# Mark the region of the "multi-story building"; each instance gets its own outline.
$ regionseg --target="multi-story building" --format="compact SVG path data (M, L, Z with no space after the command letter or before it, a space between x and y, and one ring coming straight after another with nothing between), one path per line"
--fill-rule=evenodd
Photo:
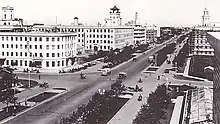
M110 9L110 18L106 20L106 22L103 27L102 25L94 26L87 26L79 25L79 22L77 17L74 18L74 23L71 25L48 26L41 25L33 26L33 30L37 32L77 32L78 40L78 45L79 45L84 48L85 51L96 51L100 50L107 51L111 49L115 49L118 48L120 49L127 45L135 44L134 43L134 28L130 26L122 26L121 23L121 19L119 10L115 5L114 7Z
M21 31L21 27L23 26L23 19L17 18L14 17L14 8L9 6L5 6L7 7L1 7L0 14L0 31L3 32L3 31L5 32L20 31Z
M133 32L134 31L133 27L126 27L120 26L114 27L110 27L102 26L104 27L94 26L74 26L68 25L70 26L36 26L34 27L35 31L40 32L52 32L56 30L58 31L56 32L77 32L78 40L78 44L82 46L85 50L86 51L96 51L100 50L107 51L111 49L115 49L118 48L120 49L127 45L130 45L134 43L134 39Z
M194 28L190 34L190 55L199 55L214 56L214 50L211 45L207 42L207 32L216 32L220 31L218 26L217 28L215 25L215 23L212 27L210 20L209 13L207 9L206 8L203 12L202 20L202 24L203 25L194 27Z
M142 44L146 43L146 28L141 26L142 25L135 25L134 28L134 40L135 44Z
M160 37L160 28L156 26L147 26L145 31L146 31L145 35L146 33L146 41L149 42L153 42L157 41L157 37Z
M214 49L215 50L214 53L214 66L213 83L213 119L214 124L219 124L220 122L220 82L219 84L220 80L220 32L208 32L207 37L208 40L207 40L211 45Z
M77 37L76 33L61 33L39 33L27 32L29 33L21 32L11 32L7 33L1 32L0 35L0 55L2 59L6 59L4 63L4 66L14 66L17 68L29 68L33 63L33 61L36 66L43 68L41 69L60 69L69 65L73 64L74 60L73 58L76 56L77 50Z

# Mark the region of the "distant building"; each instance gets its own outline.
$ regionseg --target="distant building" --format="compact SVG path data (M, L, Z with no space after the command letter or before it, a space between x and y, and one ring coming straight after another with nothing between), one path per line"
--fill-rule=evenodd
M202 25L200 26L195 26L190 35L190 55L199 55L214 56L214 50L211 45L207 42L207 32L218 32L220 31L220 27L210 22L210 18L208 10L205 7L205 10L203 12L202 21Z
M116 8L116 4L113 8L110 8L110 14L109 18L105 19L105 26L121 26L122 24L121 23L122 19L120 14L121 14L120 10L117 6Z
M95 52L100 50L107 51L111 50L112 49L122 49L124 46L129 45L134 45L134 28L131 26L122 26L121 23L120 9L115 6L114 7L110 9L110 18L104 20L107 22L102 27L100 23L99 22L97 26L88 26L80 25L78 18L79 17L74 17L74 21L75 22L70 25L47 26L42 25L38 26L33 26L33 31L40 32L60 32L64 33L69 32L76 32L78 37L78 43L79 47L83 48L83 51L90 53L91 52Z
M14 17L14 8L12 7L7 6L5 7L1 7L0 14L0 31L3 32L3 31L6 32L21 31L22 31L23 21L23 19L17 18Z

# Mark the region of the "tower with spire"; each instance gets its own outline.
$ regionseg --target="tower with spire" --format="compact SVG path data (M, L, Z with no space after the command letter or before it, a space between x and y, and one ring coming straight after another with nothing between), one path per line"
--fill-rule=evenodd
M202 26L210 26L210 19L209 12L206 7L203 12L202 19Z
M110 17L106 19L105 20L105 25L108 26L121 26L121 21L122 19L120 15L120 11L118 10L120 10L117 6L116 8L116 4L113 8L110 8Z

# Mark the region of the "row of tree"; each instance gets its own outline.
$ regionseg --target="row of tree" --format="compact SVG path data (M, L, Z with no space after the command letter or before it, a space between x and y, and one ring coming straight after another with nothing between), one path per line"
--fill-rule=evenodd
M166 112L164 110L168 108L171 101L170 95L168 95L167 89L165 84L161 84L163 85L158 85L155 91L150 93L148 98L147 103L143 104L141 108L141 109L136 116L137 117L133 120L133 124L161 124L160 121L162 119L166 118Z
M117 111L118 110L119 110L121 106L119 104L121 103L118 98L118 97L121 93L121 92L125 90L125 88L122 84L122 81L118 81L120 80L117 81L111 85L111 90L104 91L97 93L94 94L87 104L81 105L78 109L74 111L67 117L62 118L59 122L55 122L58 124L68 124L72 123L81 124L103 124L108 122Z
M185 62L186 62L186 59L189 54L189 46L187 42L186 45L185 43L183 47L179 52L177 56L176 55L173 61L173 64L176 63L178 64L175 66L179 67L183 67Z
M176 43L170 43L172 44L168 44L167 46L160 50L155 54L157 54L156 58L157 57L156 61L157 59L157 66L158 66L162 65L165 60L167 59L167 55L173 53L174 49L175 51Z

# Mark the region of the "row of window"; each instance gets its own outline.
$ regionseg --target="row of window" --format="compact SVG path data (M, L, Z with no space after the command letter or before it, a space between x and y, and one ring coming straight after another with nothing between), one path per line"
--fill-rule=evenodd
M10 56L14 57L12 56L19 57L17 56L22 57L23 57L23 54L24 56L24 57L28 57L28 52L24 52L24 54L23 53L23 52L18 53L20 52L2 52L2 56L8 56L6 57ZM43 53L29 53L29 57L33 57L31 56L38 57L43 57ZM60 56L61 54L63 58L64 54L62 51L62 54L58 53L57 52L57 56L55 56L55 53L51 53L51 57L62 57ZM46 53L46 57L50 57L50 53Z
M94 35L89 34L91 35L87 35L87 39L88 37L91 38L113 38L112 34L111 36L109 35L98 35L92 34ZM80 36L79 35L79 37L80 37Z
M21 43L20 45L16 44L2 44L2 48L14 48L18 49L19 45L21 50L22 48L23 50L23 46L25 49L28 49L29 46L29 49L32 49L32 46L35 48L33 49L43 49L43 45L22 45ZM59 48L64 49L64 45L51 45L53 51L54 49L55 51L55 46L57 46L57 49L61 49ZM49 50L50 46L49 48L50 45L46 45L46 50ZM67 43L68 47L69 49L69 43L68 45ZM73 44L70 45L71 46L73 46Z
M214 54L214 52L210 51L195 51L195 54Z
M25 61L21 60L19 61L17 60L13 61L15 60L8 61L10 60L6 60L6 65L13 65L13 63L17 63L17 66L29 66L28 62L26 59ZM51 65L49 61L46 61L46 67L55 67L55 62L57 67L64 66L64 60L61 61L56 61L58 62L52 61L51 60ZM29 61L29 63L32 63L32 61Z
M76 37L69 37L71 36L65 37L14 37L2 36L2 41L9 41L10 38L10 41L41 41L45 38L46 41L65 41L63 40L68 41L69 41L74 39L74 41Z
M84 32L84 29L78 29L66 28L68 29L57 28L57 31L60 32ZM88 33L89 32L105 32L103 33L109 32L107 33L113 32L113 30L107 29L86 29ZM52 30L52 28L40 28L37 30L45 32L44 31Z

